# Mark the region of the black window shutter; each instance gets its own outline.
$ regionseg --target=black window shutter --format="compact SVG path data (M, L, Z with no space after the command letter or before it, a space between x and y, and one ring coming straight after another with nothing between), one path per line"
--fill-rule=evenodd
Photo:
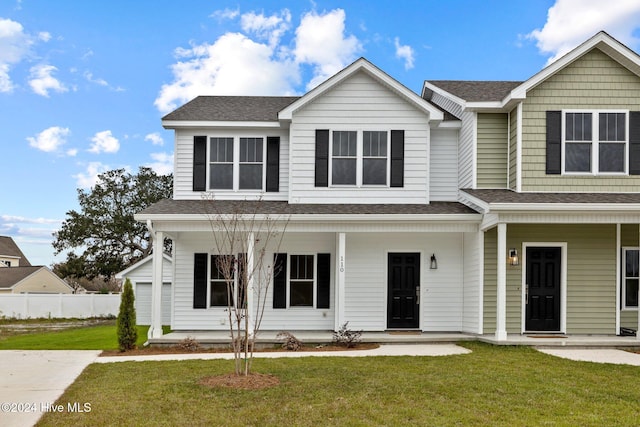
M561 131L562 115L561 111L546 111L546 174L561 174L561 164L562 160L561 155L561 144L562 140Z
M193 191L206 191L206 164L207 136L194 136L193 149Z
M208 255L205 253L194 253L194 270L193 305L193 309L202 309L206 308L207 302L206 303L207 291L207 281Z
M330 280L331 276L330 261L330 254L317 254L317 294L316 298L317 304L317 308L322 309L328 309L330 306Z
M636 111L634 112L630 112L629 123L629 175L640 175L640 111Z
M403 187L404 183L404 130L391 130L391 172L390 187Z
M267 192L279 192L279 161L280 141L280 137L267 137L267 144L266 189Z
M329 130L316 130L315 135L315 187L328 187L328 174L329 152Z
M273 297L273 309L279 309L286 308L286 287L287 265L287 253L274 253L274 258Z

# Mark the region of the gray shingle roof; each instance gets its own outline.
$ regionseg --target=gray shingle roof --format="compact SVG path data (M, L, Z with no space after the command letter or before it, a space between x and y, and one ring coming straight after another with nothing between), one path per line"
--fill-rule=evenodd
M25 256L12 238L7 236L0 236L0 255L15 257L19 257L20 266L31 266L31 264Z
M164 199L141 211L138 215L179 215L200 214L207 215L241 213L246 214L256 213L286 215L341 215L386 214L390 215L409 214L435 215L440 214L477 214L474 210L460 203L454 202L433 202L429 204L290 204L284 201L241 201L219 200L214 201L208 200L176 200Z
M523 83L519 81L464 81L442 80L429 80L427 82L468 102L481 102L500 101L506 97L511 90Z
M583 204L603 203L616 204L640 204L640 193L553 193L549 192L525 193L518 193L510 190L502 189L482 189L478 190L464 189L462 191L487 203L502 203L506 204L510 203L519 204L539 204L543 203L556 204L562 203Z
M164 121L278 121L278 112L300 98L298 97L274 97L252 96L199 96L163 117Z
M0 268L0 289L9 289L14 285L27 277L42 268L42 266L20 266L18 267L8 267Z

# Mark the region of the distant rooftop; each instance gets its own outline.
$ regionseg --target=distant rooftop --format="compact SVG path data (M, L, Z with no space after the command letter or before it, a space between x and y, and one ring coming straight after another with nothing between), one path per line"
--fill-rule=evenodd
M0 236L0 256L16 257L19 258L19 264L21 267L30 266L32 265L25 256L12 238L7 236Z

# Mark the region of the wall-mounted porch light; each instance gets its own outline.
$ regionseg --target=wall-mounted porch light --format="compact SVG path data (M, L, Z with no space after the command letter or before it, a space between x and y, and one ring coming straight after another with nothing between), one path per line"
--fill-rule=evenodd
M432 255L430 259L430 269L437 269L438 267L437 260L435 254L432 254Z
M508 258L510 266L518 266L519 264L519 259L517 249L513 248L509 249L509 258Z

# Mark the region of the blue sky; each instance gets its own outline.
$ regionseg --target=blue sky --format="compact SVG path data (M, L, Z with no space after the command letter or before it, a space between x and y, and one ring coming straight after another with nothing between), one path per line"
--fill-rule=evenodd
M0 177L3 187L0 200L0 235L13 236L33 264L48 265L65 257L54 258L51 233L59 227L67 211L77 208L77 188L90 188L99 172L122 167L135 171L143 164L163 173L172 172L173 134L161 128L161 116L197 95L300 95L362 55L418 94L425 79L526 80L552 60L603 29L636 51L640 49L640 1L618 0L604 4L599 0L475 1L221 1L160 1L3 0L0 4Z

